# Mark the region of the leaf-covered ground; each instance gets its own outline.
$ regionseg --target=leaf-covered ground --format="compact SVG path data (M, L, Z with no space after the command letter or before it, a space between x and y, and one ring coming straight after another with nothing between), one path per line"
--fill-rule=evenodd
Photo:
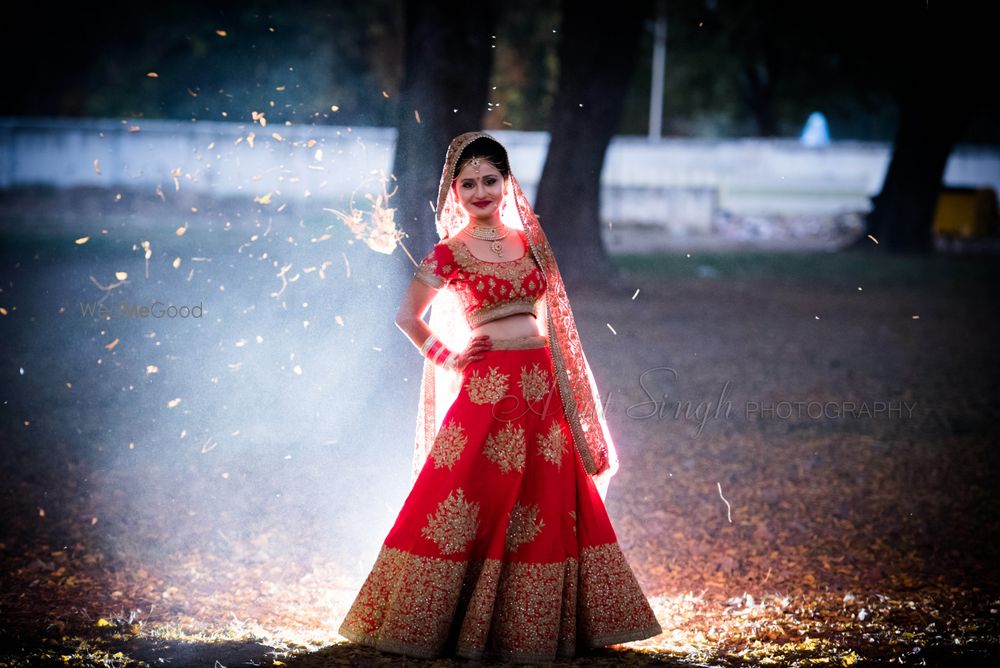
M409 380L419 360L393 327L364 323L352 299L390 320L399 286L385 277L409 262L348 244L332 219L223 202L127 197L114 205L107 193L71 191L0 199L3 461L0 548L0 665L134 666L390 665L402 659L346 644L336 630L405 494L415 396ZM575 288L570 294L623 464L606 500L618 537L666 633L562 663L581 665L983 665L1000 654L998 449L996 266L995 257L891 258L875 253L692 255L620 260L633 275L619 286ZM206 300L215 315L199 325L86 321L71 310L106 293L142 299L166 294ZM402 426L365 420L342 432L342 421L294 411L313 393L346 405L360 382L334 373L355 357L393 377L374 394L369 411L393 402ZM412 665L458 665L465 662L407 660ZM275 362L260 351L281 345Z

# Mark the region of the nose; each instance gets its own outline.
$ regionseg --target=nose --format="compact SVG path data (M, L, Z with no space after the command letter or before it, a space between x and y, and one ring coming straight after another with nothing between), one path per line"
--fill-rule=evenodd
M481 199L485 197L487 193L485 184L481 182L477 184L476 191L476 197Z

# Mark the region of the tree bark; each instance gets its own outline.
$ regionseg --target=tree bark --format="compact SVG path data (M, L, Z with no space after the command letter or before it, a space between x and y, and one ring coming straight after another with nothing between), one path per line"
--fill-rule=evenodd
M919 3L906 5L900 31L908 37L901 61L900 119L889 164L880 193L872 198L873 208L866 218L866 232L876 239L880 248L887 251L924 253L933 250L933 220L948 158L982 98L982 92L994 83L986 78L985 63L989 61L980 32L983 25L990 24L985 15L978 16L974 4ZM872 242L864 237L854 247L869 246Z
M652 2L629 1L595 7L584 3L563 0L561 38L558 50L560 73L550 126L550 142L536 198L536 211L556 254L558 265L567 285L585 280L610 280L616 274L602 244L600 212L600 178L608 145L619 125L627 89L635 63L644 19L652 16Z
M450 140L462 132L481 129L486 106L493 53L492 38L499 15L498 3L475 4L450 0L439 2L418 2L411 0L405 3L404 70L402 81L398 133L393 169L398 189L395 199L397 225L408 235L407 248L417 256L438 242L431 203L436 204L440 172Z

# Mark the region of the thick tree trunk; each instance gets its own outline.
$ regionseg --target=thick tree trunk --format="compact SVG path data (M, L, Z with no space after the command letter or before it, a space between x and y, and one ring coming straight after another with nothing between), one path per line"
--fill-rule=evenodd
M946 165L960 130L964 123L961 117L963 110L943 110L938 103L927 98L934 95L933 91L914 90L902 104L900 122L890 163L880 193L872 199L874 207L867 217L867 233L872 235L885 250L895 252L926 252L933 249L933 219Z
M603 246L600 225L600 179L607 147L619 125L627 88L636 59L644 19L652 15L652 2L627 2L596 6L564 0L559 57L560 74L550 127L550 142L536 199L536 211L556 254L558 265L568 285L585 278L610 280L615 273Z
M398 191L393 203L397 209L396 222L409 237L405 242L412 254L422 254L438 241L431 202L436 203L440 172L450 140L460 133L481 128L487 100L493 53L492 38L499 15L497 3L474 4L452 0L440 2L418 2L411 0L405 6L404 72L402 81L397 143L393 171L397 181Z
M901 64L900 119L891 158L880 193L872 199L874 205L866 220L867 232L877 240L880 248L892 252L927 252L933 249L933 219L947 161L987 86L994 82L984 79L986 54L977 22L986 18L974 16L973 5L932 3L928 5L908 4L900 16L900 31L908 37ZM868 246L872 241L862 238L856 246Z

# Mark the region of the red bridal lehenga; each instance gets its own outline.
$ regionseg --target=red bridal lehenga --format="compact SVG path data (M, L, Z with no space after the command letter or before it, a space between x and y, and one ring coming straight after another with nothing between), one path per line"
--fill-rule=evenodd
M584 357L563 344L576 338L571 318L554 322L551 290L563 287L546 255L547 239L532 236L539 228L521 228L513 218L525 250L521 258L500 263L475 258L461 240L447 235L421 262L414 277L441 290L431 311L447 293L461 301L444 300L445 309L460 308L469 327L513 313L532 313L547 323L547 335L491 340L494 346L456 375L457 390L440 419L433 416L445 384L434 381L439 370L425 364L414 484L369 573L338 631L349 640L389 652L424 658L452 656L534 662L574 656L586 649L647 638L663 632L621 549L593 474L614 472L617 462L602 416L592 414L593 380ZM460 149L483 134L470 132L453 141L442 182L441 210ZM590 387L572 403L566 401L575 369ZM511 174L515 198L523 217L526 203ZM429 433L428 447L422 448L421 428Z

